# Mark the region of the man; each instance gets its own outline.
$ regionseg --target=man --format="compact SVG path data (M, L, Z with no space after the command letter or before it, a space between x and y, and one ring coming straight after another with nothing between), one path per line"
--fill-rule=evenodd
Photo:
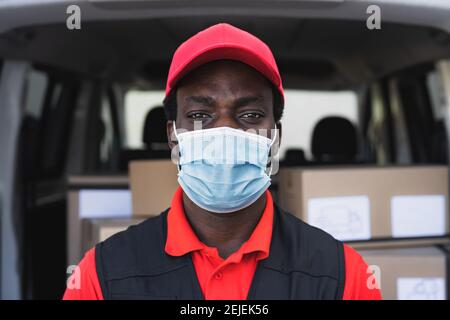
M268 188L281 133L281 119L284 103L283 87L275 60L269 48L259 38L223 22L195 35L182 44L175 53L170 67L164 104L168 118L167 131L173 155L177 156L179 189L175 193L170 208L161 214L110 238L89 251L79 265L80 289L67 289L64 299L327 299L381 299L380 293L365 263L358 253L321 230L312 227L277 207ZM233 147L225 152L221 145L225 141L233 141Z

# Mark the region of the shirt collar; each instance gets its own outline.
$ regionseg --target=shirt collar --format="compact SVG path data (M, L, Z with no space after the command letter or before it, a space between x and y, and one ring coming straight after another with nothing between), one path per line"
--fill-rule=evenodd
M171 207L168 213L167 220L167 237L165 249L166 253L172 256L181 256L194 251L205 249L210 250L205 244L200 241L190 225L185 215L182 200L183 192L180 186L172 197ZM257 225L248 240L242 245L238 251L231 255L240 260L242 255L254 252L258 252L258 260L266 258L269 254L273 225L273 202L271 194L267 189L266 194L266 203L264 211Z

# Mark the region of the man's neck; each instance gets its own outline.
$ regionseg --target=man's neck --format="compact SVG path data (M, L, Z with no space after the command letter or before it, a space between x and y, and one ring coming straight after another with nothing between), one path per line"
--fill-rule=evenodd
M217 247L219 254L224 259L239 249L244 242L248 240L259 221L264 211L266 204L266 195L265 193L256 201L248 207L232 213L214 213L203 209L199 207L189 199L183 191L183 205L186 216L191 226L199 239L205 244L210 247Z

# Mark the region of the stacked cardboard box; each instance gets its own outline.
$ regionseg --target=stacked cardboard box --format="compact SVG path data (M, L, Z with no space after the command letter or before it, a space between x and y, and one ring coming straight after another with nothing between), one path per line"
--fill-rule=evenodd
M70 177L69 182L68 253L68 264L75 264L79 262L85 252L99 242L120 231L149 217L158 215L170 206L171 200L178 185L177 180L177 167L169 160L147 160L130 162L130 176L84 176Z
M177 167L171 160L147 160L143 161L134 161L130 163L129 168L130 185L131 189L132 199L133 216L138 217L146 217L158 215L170 206L173 195L178 187L177 176L178 172Z
M281 207L309 223L325 230L342 241L361 241L374 240L378 241L398 239L421 239L445 237L449 232L448 207L448 169L444 166L419 166L417 167L391 167L321 168L309 169L293 168L281 169L279 180L279 198Z
M83 229L84 225L83 221L87 219L125 219L131 217L131 196L129 190L127 176L71 176L68 180L68 198L67 235L67 250L68 254L67 261L67 265L73 265L78 263L85 253L86 233Z
M448 296L447 255L443 250L437 247L430 246L428 247L406 248L398 249L360 250L359 252L369 265L369 271L375 275L382 293L383 299L396 300L445 300Z
M142 219L84 219L82 223L83 225L83 252L85 252L96 245L98 243L103 241L116 234L129 228L130 226L135 225L143 221Z
M442 166L362 167L290 168L281 168L279 179L279 201L282 208L312 225L322 229L359 250L368 263L380 267L381 275L381 287L384 298L391 299L424 298L447 298L446 254L435 245L448 243L449 228L448 205L448 167ZM436 290L436 294L417 294L422 290ZM416 294L407 293L416 288Z

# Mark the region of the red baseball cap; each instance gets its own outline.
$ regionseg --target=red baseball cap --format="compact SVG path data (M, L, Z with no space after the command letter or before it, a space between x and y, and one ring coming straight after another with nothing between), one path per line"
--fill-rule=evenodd
M169 71L165 92L166 98L172 89L181 78L189 72L202 65L212 61L226 59L240 61L252 67L258 71L270 81L278 90L281 96L281 102L284 106L284 93L281 79L277 65L273 55L270 49L263 41L251 34L245 31L226 23L219 23L208 28L194 35L179 46L173 56Z

